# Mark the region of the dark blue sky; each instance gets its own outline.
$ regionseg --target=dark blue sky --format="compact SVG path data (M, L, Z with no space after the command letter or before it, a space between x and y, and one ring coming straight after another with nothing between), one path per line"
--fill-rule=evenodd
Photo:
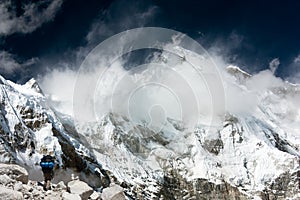
M290 77L300 72L300 62L296 59L300 53L300 1L295 0L277 1L231 1L227 0L189 1L169 1L159 0L147 1L119 0L115 1L97 0L80 1L76 0L54 0L51 9L45 10L52 5L49 1L21 1L14 0L6 9L1 9L5 3L0 4L0 15L14 16L16 20L16 24L25 23L21 26L9 27L9 21L0 16L0 26L8 25L9 29L0 28L0 66L0 74L15 81L23 82L32 77L36 77L54 68L65 67L76 67L81 61L76 52L87 51L103 40L119 32L132 28L147 26L158 26L173 29L184 33L197 40L207 49L215 48L229 62L237 65L253 73L268 68L269 62L275 58L279 58L280 62L276 75L280 77L296 81ZM33 15L25 16L24 5L30 5L37 7ZM12 61L14 65L14 70L7 69ZM53 12L52 16L44 14Z

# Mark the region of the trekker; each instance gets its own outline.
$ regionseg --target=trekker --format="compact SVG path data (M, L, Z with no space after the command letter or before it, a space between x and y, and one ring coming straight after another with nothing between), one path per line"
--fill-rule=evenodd
M53 157L50 155L44 155L42 159L41 160L40 165L42 168L42 169L44 176L44 190L48 190L51 189L51 180L53 179L54 173L54 169L53 171L55 164L54 157Z

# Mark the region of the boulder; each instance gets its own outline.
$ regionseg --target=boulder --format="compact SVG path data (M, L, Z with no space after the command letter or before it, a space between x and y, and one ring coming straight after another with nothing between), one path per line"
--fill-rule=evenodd
M22 191L23 187L23 184L21 182L17 182L14 186L14 190L18 191Z
M108 188L104 188L102 193L101 196L102 200L126 200L125 193L124 195L123 189L122 187L116 184L112 183Z
M98 192L94 191L90 196L89 199L94 200L100 200L100 194Z
M67 185L67 188L70 193L74 194L78 194L83 200L87 200L92 193L93 193L93 189L84 182L79 180L72 180L74 181L70 181Z
M63 181L59 181L61 182L57 183L56 188L64 190L68 189L67 188Z
M65 191L62 195L62 200L81 200L81 197L77 194L73 194L66 192Z
M25 184L29 183L28 182L28 172L23 168L17 165L11 164L0 164L0 175L4 175L4 174L8 175L11 179L15 180L20 181Z
M23 197L22 193L11 189L6 188L2 186L0 186L0 197L1 199L10 200L22 200L23 198Z
M4 185L8 185L10 183L14 183L15 181L11 179L8 175L4 174L2 175L0 175L0 184L6 186Z
M41 195L42 194L41 191L38 190L34 188L31 193L33 196L34 197L36 198L37 197Z
M45 196L43 199L41 195L41 198L31 198L34 199L38 199L51 200L55 200L62 199L62 193L56 192L52 192L52 193L45 195Z

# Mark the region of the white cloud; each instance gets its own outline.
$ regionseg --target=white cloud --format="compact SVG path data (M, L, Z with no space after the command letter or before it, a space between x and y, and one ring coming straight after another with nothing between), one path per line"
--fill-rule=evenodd
M0 35L9 35L16 32L23 33L28 33L32 32L46 22L52 20L62 4L63 0L55 0L51 1L47 0L38 1L37 3L30 3L22 5L23 12L19 17L15 11L15 7L10 0L0 1ZM44 10L40 8L45 7Z
M294 57L294 58L290 64L286 67L288 76L286 79L288 81L292 83L299 84L300 84L300 53L298 56Z
M294 63L300 63L300 53L298 56L294 58Z
M272 73L274 74L275 73L277 69L280 64L280 62L279 58L275 58L269 63L269 67Z
M194 117L199 112L206 116L211 115L211 98L205 85L192 68L185 62L182 63L172 57L172 65L177 72L168 71L160 66L150 65L141 72L125 71L122 66L125 61L116 61L106 73L107 77L102 78L101 85L97 80L100 73L95 73L95 71L86 69L87 73L77 74L76 70L71 70L67 68L63 70L55 70L41 78L43 91L48 94L54 104L56 109L71 116L73 113L74 88L78 79L87 80L86 82L82 82L80 93L81 94L75 97L85 99L86 105L81 105L80 115L89 120L87 112L85 111L93 109L96 105L96 113L100 115L110 111L111 105L119 105L112 108L118 113L126 114L128 107L126 100L130 99L130 96L140 82L127 81L134 79L149 80L156 83L162 83L172 89L178 96L183 109L183 118L188 120ZM269 70L262 71L255 75L245 81L244 86L240 86L231 75L227 74L225 68L228 64L219 57L212 57L219 67L223 82L225 95L226 111L236 115L247 115L254 112L261 99L259 95L272 88L284 86L285 83L279 78L275 77L273 73ZM148 116L148 109L153 105L163 105L165 110L169 117L176 118L178 114L176 100L174 104L170 95L164 90L153 91L148 87L150 96L140 92L141 96L136 95L134 106L134 116ZM196 110L193 98L197 99L188 89L189 87L201 97L198 106ZM199 60L193 60L197 63L207 63L209 67L216 67L209 65L209 57L207 61ZM95 83L100 84L92 87L88 84L90 79L95 79ZM93 62L89 68L95 68ZM107 64L97 65L100 66L108 66ZM90 105L89 102L95 102ZM221 114L218 110L216 113Z
M298 73L295 73L291 76L288 77L287 80L288 81L292 83L299 84L300 84L300 72L296 72Z
M235 30L234 30L228 35L222 35L216 38L211 38L210 40L208 37L210 36L206 36L208 39L207 39L209 46L210 44L208 51L212 52L217 55L222 55L223 59L227 62L231 63L235 63L239 58L238 54L234 52L240 49L246 44L249 48L250 44L247 41L247 37Z
M73 114L73 93L77 76L77 72L71 70L67 68L63 69L56 69L47 74L39 80L41 88L43 89L43 92L47 94L50 101L55 107L57 110L63 113L71 115Z
M180 107L167 90L158 90L154 87L148 86L149 90L141 90L133 94L134 88L139 88L140 80L145 82L150 81L156 83L161 83L166 86L174 92L178 98L183 112L182 115L184 120L194 119L200 111L202 116L209 116L216 113L222 115L224 110L220 108L212 106L210 92L203 80L198 77L193 68L187 63L165 52L163 54L153 58L152 63L155 63L156 59L166 58L168 63L165 65L172 66L173 71L168 71L169 68L163 68L162 65L148 65L148 68L142 68L141 71L127 71L123 69L124 58L114 62L109 69L105 70L105 66L110 66L111 63L105 63L105 60L97 64L89 61L84 73L77 74L76 70L71 70L67 68L63 70L56 70L42 77L42 87L45 93L49 94L55 106L60 111L72 115L73 113L73 106L80 107L79 113L84 118L89 120L90 113L86 112L92 109L94 114L100 115L109 111L113 104L113 109L119 113L126 114L131 105L129 100L133 100L133 115L137 118L148 117L151 106L162 105L166 114L170 117L174 118L178 117L178 113L176 109ZM285 83L282 79L275 77L271 70L264 70L250 77L244 81L243 85L236 81L234 77L226 72L226 67L228 64L222 57L211 54L214 62L219 68L224 87L225 99L215 99L215 101L225 101L226 111L236 115L248 115L256 111L257 106L262 102L261 96L274 88L281 87L285 87ZM198 66L205 66L209 69L215 67L210 61L209 57L194 58L189 55L189 61ZM80 82L78 91L81 93L74 98L74 91L78 79L87 80ZM80 105L73 104L73 99L83 99L84 104ZM275 67L279 65L279 60L275 59L269 65ZM95 85L91 86L89 80L94 80ZM112 46L112 48L121 49L121 46ZM211 81L213 84L216 80L213 75ZM218 110L214 113L211 112L211 108ZM196 106L197 100L200 100L197 108ZM98 71L104 70L106 72L98 73ZM149 92L148 97L146 92ZM92 54L96 56L99 54Z
M21 68L21 64L18 63L13 57L13 55L5 51L1 51L0 54L0 70L5 74L10 74L12 73L16 70L20 68Z
M37 58L33 58L25 61L26 62L21 63L17 61L14 55L8 52L4 51L0 51L0 73L3 74L12 74L17 71L20 70L21 70L25 67L32 65L36 63L38 59Z

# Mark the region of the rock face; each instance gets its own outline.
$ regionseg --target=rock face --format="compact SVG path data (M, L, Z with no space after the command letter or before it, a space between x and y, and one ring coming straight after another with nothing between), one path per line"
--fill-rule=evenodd
M21 181L22 183L27 184L28 180L28 172L23 168L17 165L7 164L0 164L0 175L5 175L10 176L8 177L17 181Z
M300 197L300 192L299 194L300 186L300 171L298 171L291 174L287 173L287 172L283 174L279 177L273 182L268 184L267 188L261 193L261 196L262 200L275 199L286 199L292 197L296 198L294 199L299 199Z
M157 195L161 198L166 199L219 199L242 200L246 200L250 198L241 192L236 188L225 182L221 182L217 184L213 183L206 179L196 179L191 181L187 180L181 175L179 171L173 170L165 174L160 190Z
M218 155L221 149L223 149L223 141L220 139L216 139L214 140L205 140L203 144L203 147L208 151L211 153L216 154L214 155Z
M76 194L80 196L83 200L87 200L92 193L93 193L93 189L84 182L79 180L72 180L74 181L70 181L67 186L68 191L72 194Z
M110 186L104 189L103 190L102 194L101 195L101 199L104 200L126 200L125 193L124 195L123 188L118 185L114 184L111 184Z

